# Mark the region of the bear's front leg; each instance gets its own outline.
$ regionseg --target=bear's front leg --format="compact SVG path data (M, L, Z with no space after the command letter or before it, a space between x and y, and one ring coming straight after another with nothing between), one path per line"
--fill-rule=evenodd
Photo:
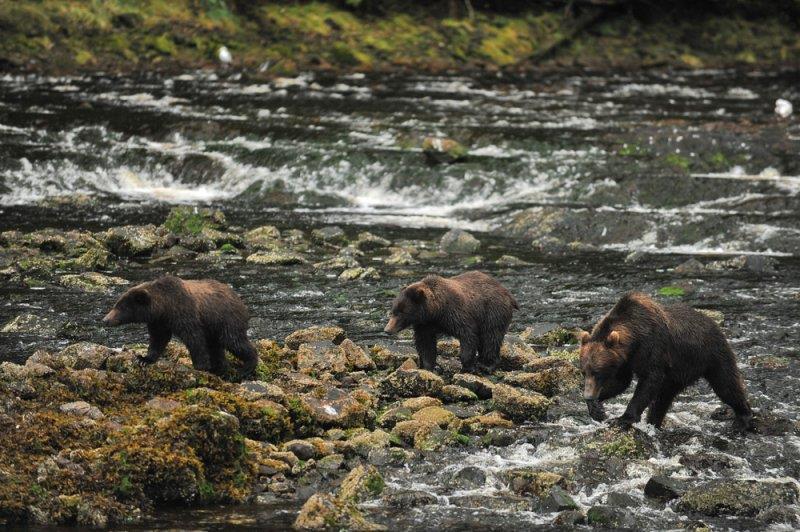
M148 365L157 361L163 354L172 336L172 331L166 326L155 324L148 324L149 342L148 352L146 356L142 357L138 357L138 362L143 365Z
M611 420L610 424L623 428L628 428L639 421L643 412L653 400L657 392L661 387L663 380L660 374L653 372L646 377L640 378L635 389L633 396L622 416Z
M414 337L415 345L418 355L421 368L430 371L434 371L437 354L437 349L436 342L437 334L435 329L431 327L421 326L414 326Z

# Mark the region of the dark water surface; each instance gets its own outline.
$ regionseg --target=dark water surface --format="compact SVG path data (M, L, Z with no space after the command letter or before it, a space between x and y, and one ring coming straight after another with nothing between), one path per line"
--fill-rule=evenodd
M779 121L771 110L777 96L800 102L798 73L699 72L638 75L548 75L519 79L496 77L305 77L268 83L197 73L171 78L0 78L0 230L52 227L97 230L129 223L161 223L174 202L222 207L230 224L250 228L265 224L304 230L337 223L352 237L365 229L394 241L431 249L448 227L469 228L482 242L480 267L498 276L522 304L511 332L541 322L588 327L628 289L656 293L664 286L681 284L688 304L721 312L755 406L796 424L800 418L800 350L800 125L797 118ZM308 265L263 268L240 262L124 262L112 273L137 283L161 273L218 278L233 285L252 309L252 336L278 339L301 326L330 323L341 325L356 342L378 341L393 292L428 271L452 275L467 268L463 259L450 257L401 267L373 261L382 279L345 283ZM420 489L439 495L440 505L396 513L375 503L369 515L395 529L529 528L550 523L554 516L498 508L490 502L502 489L501 472L512 467L557 465L574 459L569 438L596 429L578 402L565 401L560 419L530 432L529 439L504 448L437 453L427 462L385 472L390 489ZM629 465L623 482L588 487L575 498L586 507L603 502L609 492L629 492L640 504L631 510L639 528L677 528L689 518L643 498L641 488L652 473L664 470L699 478L799 478L800 439L793 434L733 436L726 422L710 418L719 403L704 383L681 395L669 415L665 439L656 458ZM0 334L0 359L22 361L38 348L57 348L81 338L116 347L146 339L143 327L102 330L97 322L118 294L92 295L61 287L30 289L0 283L0 324L25 311L47 316L60 326L52 335ZM290 523L294 514L261 507L159 514L152 527L218 529L227 521L277 530ZM735 269L680 276L671 269L693 256L704 262L745 254L768 257L773 267L767 274ZM426 135L451 136L470 146L471 157L460 165L430 166L418 148ZM468 492L450 489L444 479L466 463L486 470L486 485ZM723 472L688 470L678 459L708 451L731 463ZM761 528L761 522L707 519L722 528ZM786 358L779 371L757 364L767 354ZM501 255L513 255L529 263L508 268L494 263ZM535 223L519 228L524 213L535 213ZM608 410L619 415L626 401L617 399ZM716 437L726 440L724 448L707 448Z

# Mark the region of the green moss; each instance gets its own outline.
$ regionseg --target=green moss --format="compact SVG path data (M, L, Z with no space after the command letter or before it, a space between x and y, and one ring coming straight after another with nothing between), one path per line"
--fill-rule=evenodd
M385 486L385 482L381 475L376 471L375 471L368 475L364 482L364 486L369 494L375 497L379 496L382 492Z
M679 286L666 286L658 289L658 294L665 297L683 297L685 294L685 289Z
M470 437L464 434L458 433L454 433L454 441L459 444L464 446L468 446L472 443Z
M668 153L663 159L666 164L685 173L688 172L690 165L690 161L688 158L681 155L677 153Z
M168 215L163 225L167 229L173 233L180 235L198 235L205 229L218 229L225 225L225 218L223 213L219 210L205 209L200 209L184 206L180 206L172 209Z
M237 254L238 252L237 248L231 244L229 243L224 243L220 248L220 252L224 254Z
M572 362L577 362L580 358L580 350L576 348L577 349L552 349L548 350L547 355Z

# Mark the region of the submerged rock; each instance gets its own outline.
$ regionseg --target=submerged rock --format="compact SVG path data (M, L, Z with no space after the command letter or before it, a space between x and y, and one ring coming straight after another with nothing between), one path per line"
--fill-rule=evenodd
M680 498L678 505L679 509L711 516L723 515L752 516L756 515L764 509L780 505L797 503L800 490L794 481L769 481L725 479L711 481L686 491Z
M657 475L650 478L644 488L644 492L646 496L663 501L668 501L680 497L686 490L685 484L679 480L662 475Z
M468 152L466 148L456 141L449 138L431 137L427 137L423 139L421 147L428 161L435 164L444 163L454 163L462 160L467 157Z
M367 521L358 507L358 503L369 497L379 496L384 487L384 480L373 466L358 466L350 472L343 481L335 494L325 493L317 493L311 496L302 507L294 523L294 528L301 530L317 530L338 529L361 530L367 531L376 530L385 530L385 528Z

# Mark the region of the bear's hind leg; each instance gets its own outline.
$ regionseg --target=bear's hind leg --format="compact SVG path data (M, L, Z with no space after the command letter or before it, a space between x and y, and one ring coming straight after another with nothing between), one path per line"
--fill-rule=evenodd
M505 334L505 331L491 330L484 330L481 337L481 345L479 359L480 370L488 374L492 374L495 370L500 360L500 352Z
M720 400L732 408L736 416L736 427L747 431L752 428L752 410L747 400L744 386L740 373L732 361L728 368L727 364L716 368L710 373L706 375L706 379Z
M228 366L224 349L220 343L216 341L208 341L208 348L210 363L210 371L216 375L223 376L227 374Z
M255 370L259 360L257 350L247 338L246 332L242 331L228 341L227 347L243 364L240 373L240 377L244 378L252 374Z
M205 337L190 336L192 337L182 338L183 341L189 351L193 366L195 370L204 371L211 371L211 357L208 343Z
M476 373L476 356L479 344L479 340L477 336L473 334L466 334L459 338L460 346L460 351L459 356L462 367L462 372L469 373Z

